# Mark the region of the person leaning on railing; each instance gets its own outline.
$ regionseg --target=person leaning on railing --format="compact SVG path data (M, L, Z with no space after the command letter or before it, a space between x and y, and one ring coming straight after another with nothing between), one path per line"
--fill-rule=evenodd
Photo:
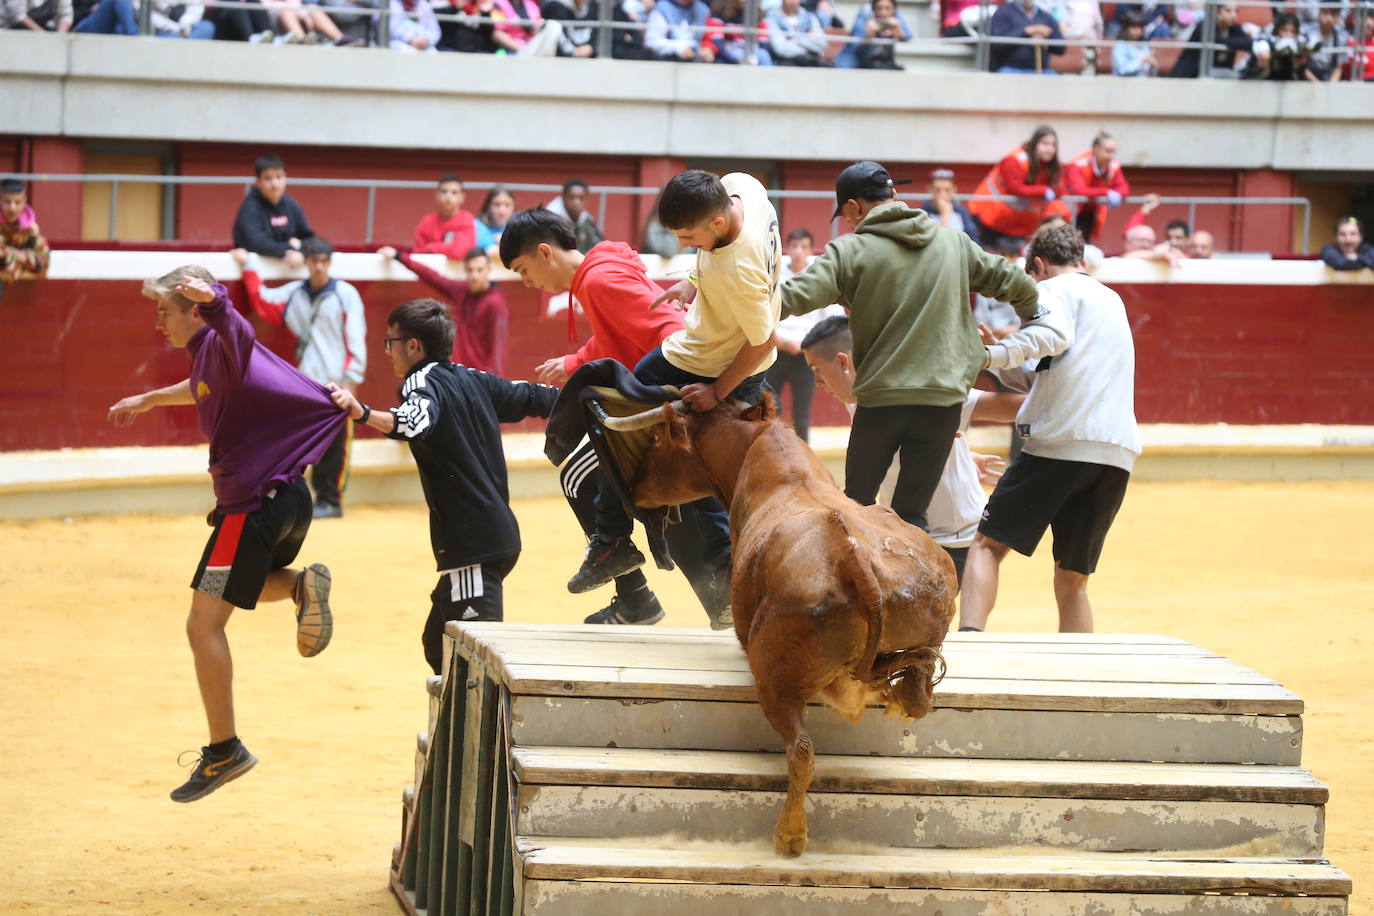
M1348 60L1350 52L1347 47L1350 42L1350 35L1343 25L1343 15L1340 9L1323 7L1317 13L1316 22L1303 33L1311 52L1311 58L1308 64L1308 69L1318 81L1339 81L1342 76L1342 65Z
M1237 6L1231 4L1215 6L1216 30L1214 42L1225 47L1212 50L1212 68L1211 73L1212 77L1238 78L1238 55L1252 52L1253 40L1239 23ZM1190 47L1183 50L1168 76L1178 78L1195 78L1201 74L1202 47ZM1186 39L1191 44L1201 45L1204 40L1205 19L1200 19L1193 27Z
M990 47L989 66L991 71L999 73L1024 74L1052 74L1056 72L1049 68L1049 56L1065 54L1063 45L1045 44L1043 40L1060 41L1063 37L1059 25L1048 11L1036 5L1035 0L1011 0L997 9L990 20L989 31L994 38L1027 38L1039 40L1033 44L1015 44L995 43Z
M22 272L39 277L46 271L49 263L49 246L39 228L35 211L28 203L25 186L17 179L0 180L0 293L3 293L3 284L18 279Z
M773 10L767 17L771 55L775 65L814 67L831 66L823 57L828 38L818 16L804 8L799 0L782 0L781 5Z
M1324 246L1321 252L1321 257L1328 267L1341 271L1374 270L1374 246L1364 241L1363 223L1352 215L1341 219L1335 227L1335 237L1333 243Z

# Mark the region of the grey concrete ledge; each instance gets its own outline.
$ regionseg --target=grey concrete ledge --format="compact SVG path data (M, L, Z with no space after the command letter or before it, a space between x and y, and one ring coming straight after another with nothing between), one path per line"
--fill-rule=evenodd
M63 36L0 32L0 120L8 133L62 136L455 149L522 150L626 155L719 156L841 161L863 158L984 163L1020 142L1042 120L1057 124L1066 150L1078 149L1103 127L1120 133L1125 164L1139 166L1353 170L1367 167L1365 151L1374 146L1374 87L1360 85L1079 77L1012 77L970 72L877 72L733 67L605 60L528 59L462 54L404 55L379 49L346 50L82 35ZM472 130L474 124L501 125L499 130ZM305 129L304 98L312 111Z

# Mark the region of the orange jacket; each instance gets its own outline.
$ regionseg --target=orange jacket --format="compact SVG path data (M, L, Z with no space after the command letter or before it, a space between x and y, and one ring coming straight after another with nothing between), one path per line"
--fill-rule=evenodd
M1094 166L1094 156L1091 150L1074 158L1065 169L1067 191L1070 195L1085 196L1093 200L1080 206L1084 210L1095 213L1094 236L1100 233L1106 220L1108 207L1099 205L1110 191L1116 191L1124 198L1130 195L1130 188L1118 160L1112 159L1104 173L1098 174Z
M1063 181L1053 186L1046 184L1026 184L1029 177L1029 158L1024 149L1018 147L994 166L976 188L975 195L1010 195L1023 199L1010 202L981 200L970 201L968 205L970 210L981 223L996 232L1011 236L1029 236L1038 228L1043 218L1051 213L1066 213L1065 205L1058 200L1046 201L1046 191L1053 190L1056 198L1064 196Z

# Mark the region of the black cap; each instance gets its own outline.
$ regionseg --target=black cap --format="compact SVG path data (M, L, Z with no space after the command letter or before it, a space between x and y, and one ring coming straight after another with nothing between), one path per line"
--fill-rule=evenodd
M849 200L876 200L883 199L882 192L895 186L913 183L911 179L903 179L893 180L886 169L881 164L871 161L862 161L850 165L841 172L836 182L836 206L831 220L838 218L845 203Z

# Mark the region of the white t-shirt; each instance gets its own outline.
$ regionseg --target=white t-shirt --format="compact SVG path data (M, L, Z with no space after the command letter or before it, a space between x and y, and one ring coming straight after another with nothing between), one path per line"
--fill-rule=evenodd
M926 514L930 537L943 548L967 548L975 536L987 499L967 439L967 434L975 407L984 392L974 388L969 393L961 412L959 432L952 445L938 486L933 495ZM880 487L878 502L890 506L897 479L900 459L895 457Z
M696 265L698 293L685 318L684 328L665 339L661 344L664 357L677 368L707 378L719 378L746 344L758 346L770 339L781 315L780 283L782 252L777 214L761 183L744 173L731 173L721 178L728 195L739 198L743 213L740 234L731 244L711 251L698 250ZM774 362L776 351L770 349L749 374L763 372Z

